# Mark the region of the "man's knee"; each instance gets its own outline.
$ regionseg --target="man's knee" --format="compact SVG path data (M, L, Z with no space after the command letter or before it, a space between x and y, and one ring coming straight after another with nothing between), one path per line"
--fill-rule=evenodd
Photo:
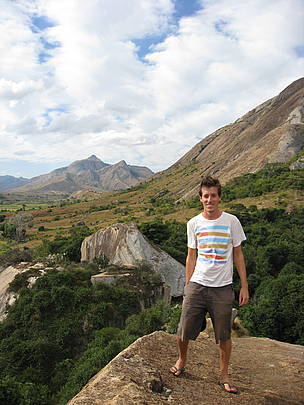
M232 344L231 338L230 338L226 340L219 340L219 345L221 349L230 348Z

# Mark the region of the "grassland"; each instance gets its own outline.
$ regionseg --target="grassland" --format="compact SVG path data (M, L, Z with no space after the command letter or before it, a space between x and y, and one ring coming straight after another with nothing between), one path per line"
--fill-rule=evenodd
M6 203L0 204L0 212L9 212L26 211L39 210L47 207L50 205L47 203L38 203L32 202L30 203Z

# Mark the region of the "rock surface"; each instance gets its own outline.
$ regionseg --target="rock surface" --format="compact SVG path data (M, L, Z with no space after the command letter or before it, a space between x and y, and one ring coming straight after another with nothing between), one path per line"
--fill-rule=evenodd
M165 284L169 285L171 289L171 296L181 296L183 292L185 269L183 265L178 262L161 249L151 245L138 229L135 225L116 224L100 230L84 239L81 248L81 260L90 262L96 257L104 255L108 258L111 264L123 266L126 265L137 265L141 263L148 263L154 271L160 274Z
M37 276L29 276L27 280L28 282L28 286L30 289L36 281L39 276L44 274L44 271L48 269L41 263L34 263L21 262L21 263L8 267L0 271L0 321L6 317L7 310L9 306L13 305L18 297L18 294L9 291L9 285L14 279L16 275L32 270L37 271Z
M101 282L110 285L115 284L116 280L122 278L126 278L130 276L130 273L114 274L109 274L105 272L105 273L94 275L91 277L91 281L92 285L95 285Z
M233 350L230 370L235 384L239 389L239 395L232 395L224 392L217 383L218 374L218 350L212 336L203 332L195 342L190 342L188 361L186 372L182 377L177 378L170 374L168 368L176 361L176 347L175 336L159 331L139 339L113 359L108 365L92 378L89 382L73 399L69 401L67 405L145 405L173 404L202 405L238 404L245 405L304 405L304 347L280 342L264 338L245 337L241 338L233 338Z
M9 292L8 289L9 284L11 283L17 274L21 273L21 270L13 266L9 266L0 272L0 320L4 319L5 317L6 310L7 306L12 305L12 303L14 303L16 299L15 294Z
M304 157L300 157L297 161L290 165L290 170L300 169L304 169Z

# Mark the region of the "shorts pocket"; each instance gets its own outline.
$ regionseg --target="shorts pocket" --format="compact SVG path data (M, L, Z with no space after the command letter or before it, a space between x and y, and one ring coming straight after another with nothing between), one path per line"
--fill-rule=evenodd
M183 296L186 296L188 287L189 287L189 282L186 284L185 285L183 291Z

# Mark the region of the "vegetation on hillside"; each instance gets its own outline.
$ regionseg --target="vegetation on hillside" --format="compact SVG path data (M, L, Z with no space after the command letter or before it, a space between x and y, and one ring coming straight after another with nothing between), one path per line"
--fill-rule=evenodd
M296 170L289 170L289 163L270 163L265 165L262 169L255 173L249 173L233 179L224 187L223 194L223 201L228 202L240 198L259 196L269 192L289 189L302 190L304 189L304 171L300 169Z
M106 285L102 283L92 286L89 278L96 273L98 266L94 264L84 266L73 264L62 270L51 269L38 279L32 288L27 288L28 277L38 276L37 270L33 269L16 277L10 286L10 290L21 295L10 309L7 318L0 325L0 402L8 405L65 404L67 400L74 396L89 379L123 349L140 336L162 328L170 315L170 308L159 304L152 308L140 312L140 293L133 278L131 283L123 287ZM159 284L159 279L150 278L151 270L144 269L136 275L141 277L140 284L146 284L146 289L151 293Z
M235 213L243 224L247 239L244 248L251 300L249 305L240 309L240 315L245 325L252 335L267 337L291 343L304 344L304 272L302 258L302 253L304 249L304 209L298 209L288 213L282 209L270 209L256 210L252 207L251 211L242 206ZM239 282L236 278L236 286L239 290Z
M141 232L151 241L169 254L173 257L180 262L185 265L186 258L187 252L187 237L186 224L176 221L177 220L164 222L159 219L152 221L148 222L144 222L138 226Z

